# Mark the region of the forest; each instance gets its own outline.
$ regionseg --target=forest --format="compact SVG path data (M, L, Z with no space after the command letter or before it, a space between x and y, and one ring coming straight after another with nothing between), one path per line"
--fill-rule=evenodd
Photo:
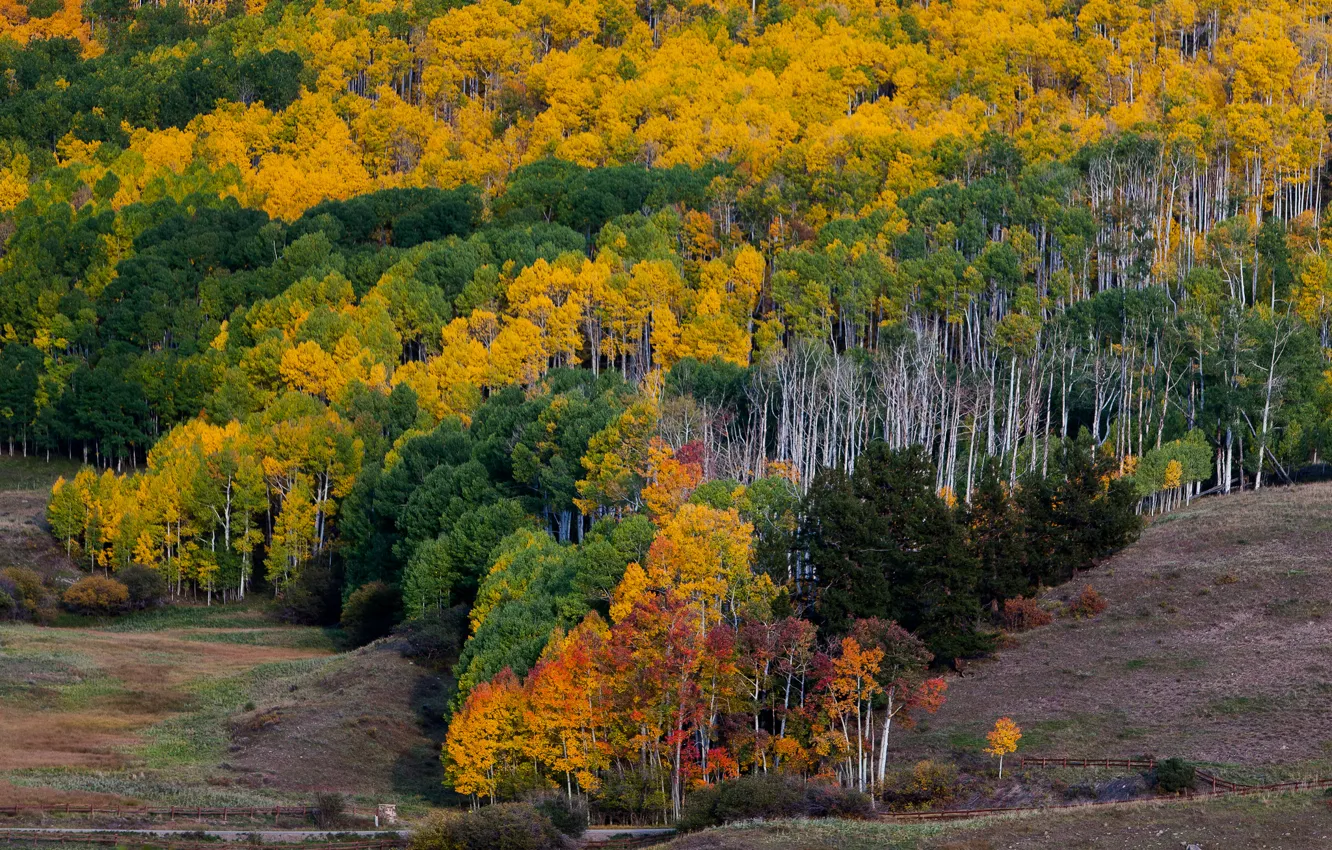
M941 670L993 651L1006 617L1133 540L1143 520L1208 495L1289 483L1322 462L1332 435L1332 235L1323 219L1332 7L1327 4L977 0L872 3L576 0L247 0L243 2L0 1L0 438L7 454L80 460L83 470L52 488L47 520L62 548L92 576L156 573L174 602L223 605L266 593L294 621L343 624L367 641L398 625L443 636L458 683L443 760L453 789L489 802L552 786L621 818L678 818L686 793L743 773L792 772L875 793L891 761L889 734L946 698ZM16 588L0 583L0 614L23 615Z

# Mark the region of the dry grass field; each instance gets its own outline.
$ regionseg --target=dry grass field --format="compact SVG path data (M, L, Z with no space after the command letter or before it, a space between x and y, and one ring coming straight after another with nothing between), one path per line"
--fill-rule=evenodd
M24 768L73 766L115 769L134 763L134 745L143 743L142 731L191 708L197 703L201 684L225 680L264 664L328 655L328 649L260 645L204 640L238 634L232 631L199 634L195 629L136 632L9 625L0 628L0 726L13 733L11 742L0 750L0 771Z
M337 790L359 798L440 799L442 772L437 750L447 695L444 680L402 658L393 647L374 647L339 655L323 630L276 624L261 606L157 611L86 628L0 625L0 726L5 733L0 752L0 800L33 803L107 801L191 805L262 805L308 801L316 791Z
M898 743L905 755L978 753L985 729L1000 715L1011 715L1023 729L1020 753L1118 758L1141 753L1181 757L1224 766L1226 775L1241 781L1332 774L1332 484L1315 484L1207 499L1153 522L1134 545L1050 596L1067 597L1089 583L1108 599L1109 610L1093 620L1062 620L1018 637L1017 644L951 682L945 707Z
M678 838L667 846L669 850L1180 850L1195 843L1206 850L1315 850L1332 846L1332 814L1323 800L1305 793L1259 798L1227 798L1195 802L1140 805L1018 815L939 824L899 824L841 821L782 821L760 824L738 824Z

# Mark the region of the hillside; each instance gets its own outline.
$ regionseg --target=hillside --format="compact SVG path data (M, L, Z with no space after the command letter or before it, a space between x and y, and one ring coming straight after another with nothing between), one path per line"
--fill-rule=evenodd
M52 483L61 475L73 475L79 467L61 458L48 462L36 459L0 455L0 567L16 566L29 568L48 578L77 578L77 570L60 545L52 537L44 519Z
M438 677L404 659L393 646L332 655L332 643L320 630L277 624L257 606L218 608L139 614L108 624L77 628L0 625L0 723L6 731L6 745L0 749L0 797L30 802L83 801L90 795L106 795L127 804L263 805L305 803L318 791L337 790L358 799L440 799L442 774L438 756L444 684Z
M1050 595L1065 598L1089 582L1110 601L1108 611L1093 620L1063 620L1017 637L1017 645L951 681L945 706L908 738L903 754L977 752L986 726L1002 713L1012 715L1024 729L1020 753L1122 757L1143 752L1233 766L1239 775L1332 773L1332 496L1332 484L1315 484L1205 499L1149 525L1138 542Z

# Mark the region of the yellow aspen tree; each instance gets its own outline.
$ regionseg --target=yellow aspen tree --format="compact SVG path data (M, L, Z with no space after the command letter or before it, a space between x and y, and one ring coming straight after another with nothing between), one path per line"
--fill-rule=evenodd
M1021 731L1017 724L1009 717L1001 717L996 722L993 728L987 735L988 746L984 749L985 753L999 758L999 777L1002 778L1004 756L1009 753L1015 752L1021 736Z

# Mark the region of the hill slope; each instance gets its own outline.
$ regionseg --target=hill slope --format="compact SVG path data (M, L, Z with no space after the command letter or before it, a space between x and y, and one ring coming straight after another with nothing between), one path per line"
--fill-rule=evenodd
M907 752L976 750L985 729L998 715L1012 715L1023 728L1022 753L1110 756L1147 752L1252 768L1277 765L1276 773L1306 768L1328 772L1332 755L1332 485L1318 484L1206 499L1151 524L1137 543L1051 596L1067 598L1089 582L1109 600L1109 610L1093 620L1063 620L1018 637L1019 644L951 685L945 707L905 741Z

